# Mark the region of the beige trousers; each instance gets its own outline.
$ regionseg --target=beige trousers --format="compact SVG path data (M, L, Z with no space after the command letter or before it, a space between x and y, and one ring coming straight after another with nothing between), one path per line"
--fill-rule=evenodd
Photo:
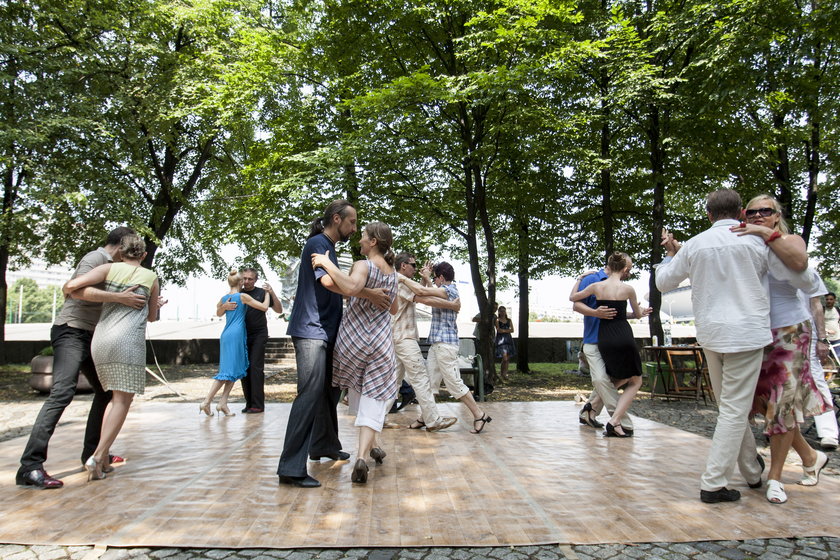
M761 469L756 459L757 451L754 435L750 427L748 418L752 405L763 357L763 347L755 350L732 353L720 353L704 349L712 386L719 409L719 412L705 471L701 477L700 490L715 491L728 485L731 481L736 465L747 482L755 482L760 478Z

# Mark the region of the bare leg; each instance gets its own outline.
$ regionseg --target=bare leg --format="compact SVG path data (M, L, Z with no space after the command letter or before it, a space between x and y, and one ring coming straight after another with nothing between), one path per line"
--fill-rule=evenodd
M357 451L357 459L364 459L373 447L376 437L376 432L372 428L365 426L359 426L359 435Z
M225 382L218 380L214 379L209 392L203 402L200 406L200 410L204 412L207 416L211 416L210 405L212 401L216 394Z
M616 428L616 432L620 434L625 433L621 427L621 420L628 410L635 396L642 384L642 380L641 376L634 376L625 380L621 380L615 384L617 389L624 385L624 390L619 398L618 402L609 423Z
M230 394L235 383L231 381L223 381L224 386L220 400L217 406L217 410L222 413L226 416L230 416L235 415L228 410L227 402Z
M505 351L503 353L501 365L501 371L500 373L502 378L506 381L508 380L509 356L509 354Z
M469 391L459 398L462 403L466 405L476 420L483 417L484 413L478 406L471 392Z
M123 425L135 394L114 390L112 399L109 408L109 412L104 419L102 429L99 445L94 452L93 456L100 467L107 467L109 462L109 454L110 448L120 431Z
M803 466L812 467L816 462L818 457L816 452L807 442L802 435L799 426L797 425L794 431L792 446L799 456Z
M772 480L781 481L781 475L786 458L794 440L796 430L790 430L782 434L770 435L771 464L768 474L768 480Z

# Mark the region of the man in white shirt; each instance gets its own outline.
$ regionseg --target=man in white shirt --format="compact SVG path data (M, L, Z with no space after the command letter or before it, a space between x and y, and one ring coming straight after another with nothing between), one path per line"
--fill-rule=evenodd
M701 478L701 501L708 503L736 501L740 499L740 491L725 488L732 478L736 464L751 487L760 487L763 463L758 457L754 438L748 420L762 361L764 347L772 342L767 274L770 270L776 278L788 281L796 287L807 291L811 284L811 273L791 271L773 254L762 239L753 235L739 236L729 230L738 224L741 214L741 199L737 192L727 189L711 192L706 199L707 214L713 226L681 246L670 233L663 232L663 243L668 255L656 270L656 286L662 292L677 288L680 282L690 277L698 343L703 346L715 395L719 404L719 414L705 471Z

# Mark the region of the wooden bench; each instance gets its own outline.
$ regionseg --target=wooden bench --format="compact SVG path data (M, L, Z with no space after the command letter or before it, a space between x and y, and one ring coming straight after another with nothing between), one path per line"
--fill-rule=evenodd
M472 355L468 354L464 342L471 343L475 350L474 342L470 339L461 339L458 358L460 375L465 384L473 391L477 399L481 402L485 402L485 387L483 361L481 356L476 352ZM420 341L419 343L424 360L428 358L428 352L431 345L425 341Z

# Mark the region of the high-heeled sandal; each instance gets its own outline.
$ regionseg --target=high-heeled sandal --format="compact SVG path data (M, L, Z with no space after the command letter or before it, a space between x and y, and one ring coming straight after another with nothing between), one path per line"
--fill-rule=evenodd
M482 432L487 423L491 422L492 418L487 415L486 413L482 413L482 417L478 419L473 420L474 425L474 429L470 432L474 434L478 434Z
M226 405L217 404L216 409L220 414L222 414L227 417L236 415L234 414L236 413L232 413Z
M100 469L98 462L93 455L87 459L84 465L86 470L88 471L88 482L92 480L100 480L106 478L106 474Z
M208 416L212 416L213 414L210 407L210 402L206 401L199 405L200 414L202 412Z
M368 473L369 469L364 459L360 458L356 460L351 476L351 482L356 483L367 483Z
M610 437L627 438L631 437L628 433L620 433L616 431L616 427L609 422L606 422L606 430L604 433L604 437Z
M587 402L584 406L579 417L579 422L582 424L587 425L593 428L599 429L604 427L604 425L595 419L591 417L592 407L591 403Z
M802 465L803 472L803 476L798 484L805 486L814 486L818 484L821 471L828 464L828 458L826 454L816 449L816 460L814 464L808 467Z
M371 458L373 458L377 464L382 464L384 459L387 455L385 451L377 447L371 448L370 454Z

